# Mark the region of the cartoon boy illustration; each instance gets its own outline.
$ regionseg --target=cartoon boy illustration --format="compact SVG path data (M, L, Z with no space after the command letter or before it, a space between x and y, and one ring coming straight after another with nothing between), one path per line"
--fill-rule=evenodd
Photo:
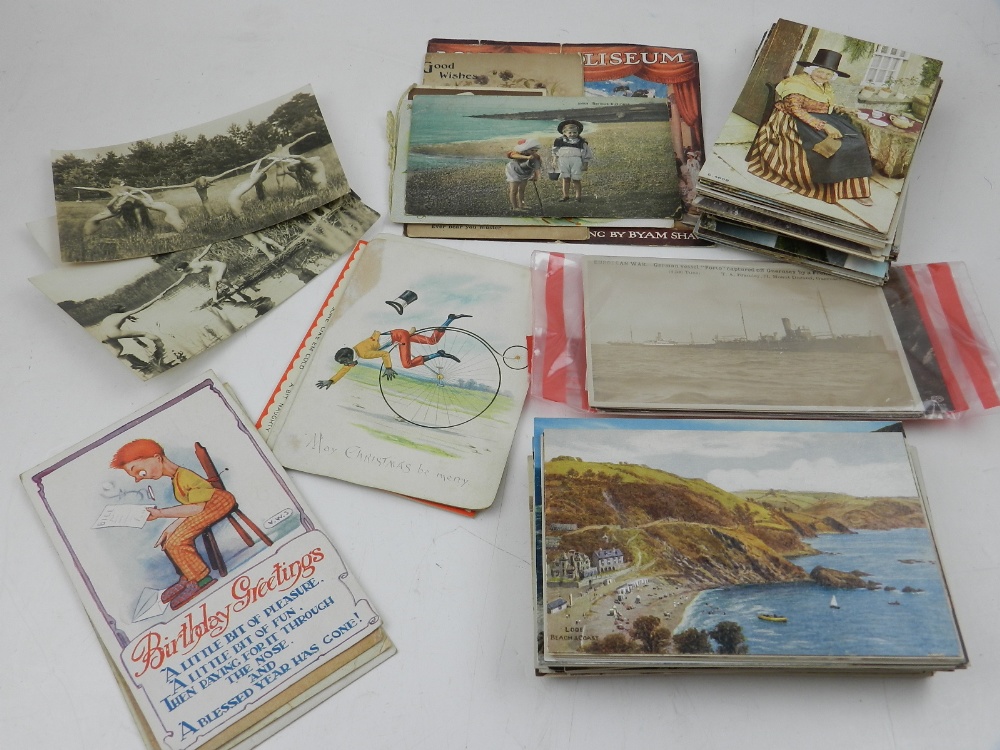
M568 201L571 185L577 202L582 199L582 173L588 169L590 163L594 158L593 152L587 141L581 137L583 126L578 120L568 119L560 122L557 128L561 136L555 139L552 148L552 155L560 174L562 195L560 201Z
M533 139L521 139L513 150L509 151L506 155L508 159L505 169L505 176L508 188L508 196L511 209L519 211L528 209L524 201L526 186L529 181L537 181L541 171L540 143Z
M329 380L321 380L316 383L316 388L327 389L345 376L358 362L358 358L367 359L381 359L385 369L383 377L391 381L396 375L388 349L397 344L400 362L407 369L419 366L440 356L460 363L459 358L442 350L426 355L411 356L410 349L412 343L435 345L443 337L446 328L455 320L472 316L465 314L449 314L443 324L435 329L430 335L415 334L415 329L394 329L384 332L376 330L368 337L351 348L343 347L333 357L342 366ZM382 338L388 337L384 344Z
M121 446L110 461L111 468L122 469L138 482L168 477L172 480L173 492L178 505L166 508L148 507L148 520L166 518L172 520L153 546L162 548L179 572L179 580L161 593L161 600L175 611L216 582L195 546L195 540L200 534L227 515L237 504L231 493L215 487L206 479L167 458L162 447L155 441L148 439L138 439Z

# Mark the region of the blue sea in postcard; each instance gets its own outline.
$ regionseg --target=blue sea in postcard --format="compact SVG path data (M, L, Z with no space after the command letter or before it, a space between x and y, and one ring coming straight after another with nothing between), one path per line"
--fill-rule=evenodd
M559 135L555 128L562 118L548 119L502 119L481 115L502 114L545 110L552 111L555 101L564 102L568 100L541 97L419 96L414 98L411 117L410 136L410 145L423 145L511 137L511 148L518 139L534 133L551 133L552 140ZM543 147L551 147L551 140L542 141Z
M808 572L818 565L842 571L863 571L871 575L865 579L883 584L883 589L833 589L809 582L782 584L740 586L701 592L688 608L677 632L689 628L711 630L720 620L736 621L742 628L752 655L898 656L960 655L962 651L930 535L926 529L900 529L896 530L824 535L809 543L822 553L793 560ZM776 614L787 618L787 622L768 622L758 619L758 614ZM835 595L838 608L831 607L831 598Z

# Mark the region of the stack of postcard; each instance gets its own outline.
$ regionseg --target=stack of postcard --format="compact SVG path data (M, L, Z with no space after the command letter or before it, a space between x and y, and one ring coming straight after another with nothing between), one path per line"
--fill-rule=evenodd
M742 92L699 175L697 188L700 216L695 232L702 239L779 257L870 284L882 284L898 251L903 210L911 165L941 85L941 62L889 45L871 42L781 19L765 36Z
M56 201L56 220L30 225L41 245L55 249L65 264L31 281L136 374L145 379L170 369L250 324L293 294L355 245L379 217L351 191L314 95L308 87L230 116L172 133L119 145L53 153L52 167Z
M679 222L690 214L696 176L704 155L697 54L689 49L623 45L487 42L431 39L425 59L423 84L407 91L392 122L390 218L406 225L407 236L580 241L607 244L693 244L692 228Z
M591 674L682 669L892 672L924 673L965 667L968 662L931 532L915 456L908 447L899 422L548 419L534 422L533 532L538 674Z
M352 253L257 424L284 467L355 482L471 514L492 504L497 496L528 385L528 339L531 323L529 270L525 267L398 236L382 235Z
M272 455L221 382L210 373L197 382L167 396L22 475L22 481L72 579L147 746L153 750L232 750L257 744L395 653L377 612Z

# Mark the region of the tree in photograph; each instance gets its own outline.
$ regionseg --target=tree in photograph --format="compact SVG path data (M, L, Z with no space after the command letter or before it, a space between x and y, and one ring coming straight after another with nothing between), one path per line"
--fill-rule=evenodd
M641 644L643 652L653 654L663 653L670 641L670 632L660 625L660 618L649 615L637 617L630 630L630 635Z
M701 630L694 628L690 628L677 634L673 638L674 646L677 652L683 654L703 654L712 653L712 648L709 639L709 635L705 630Z
M749 650L742 628L738 623L731 621L723 621L718 623L714 629L709 632L709 636L718 643L718 654L747 654Z
M621 633L613 633L609 635L594 641L591 641L585 646L584 651L594 654L626 654L638 652L638 646L637 642Z

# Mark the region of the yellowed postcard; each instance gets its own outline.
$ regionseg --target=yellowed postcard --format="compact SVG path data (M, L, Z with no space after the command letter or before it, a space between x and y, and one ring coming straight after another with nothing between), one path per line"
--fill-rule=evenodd
M432 53L425 56L422 84L429 86L487 87L515 90L522 89L544 89L550 96L583 96L584 90L583 57L577 54L489 53L468 54L462 53Z

